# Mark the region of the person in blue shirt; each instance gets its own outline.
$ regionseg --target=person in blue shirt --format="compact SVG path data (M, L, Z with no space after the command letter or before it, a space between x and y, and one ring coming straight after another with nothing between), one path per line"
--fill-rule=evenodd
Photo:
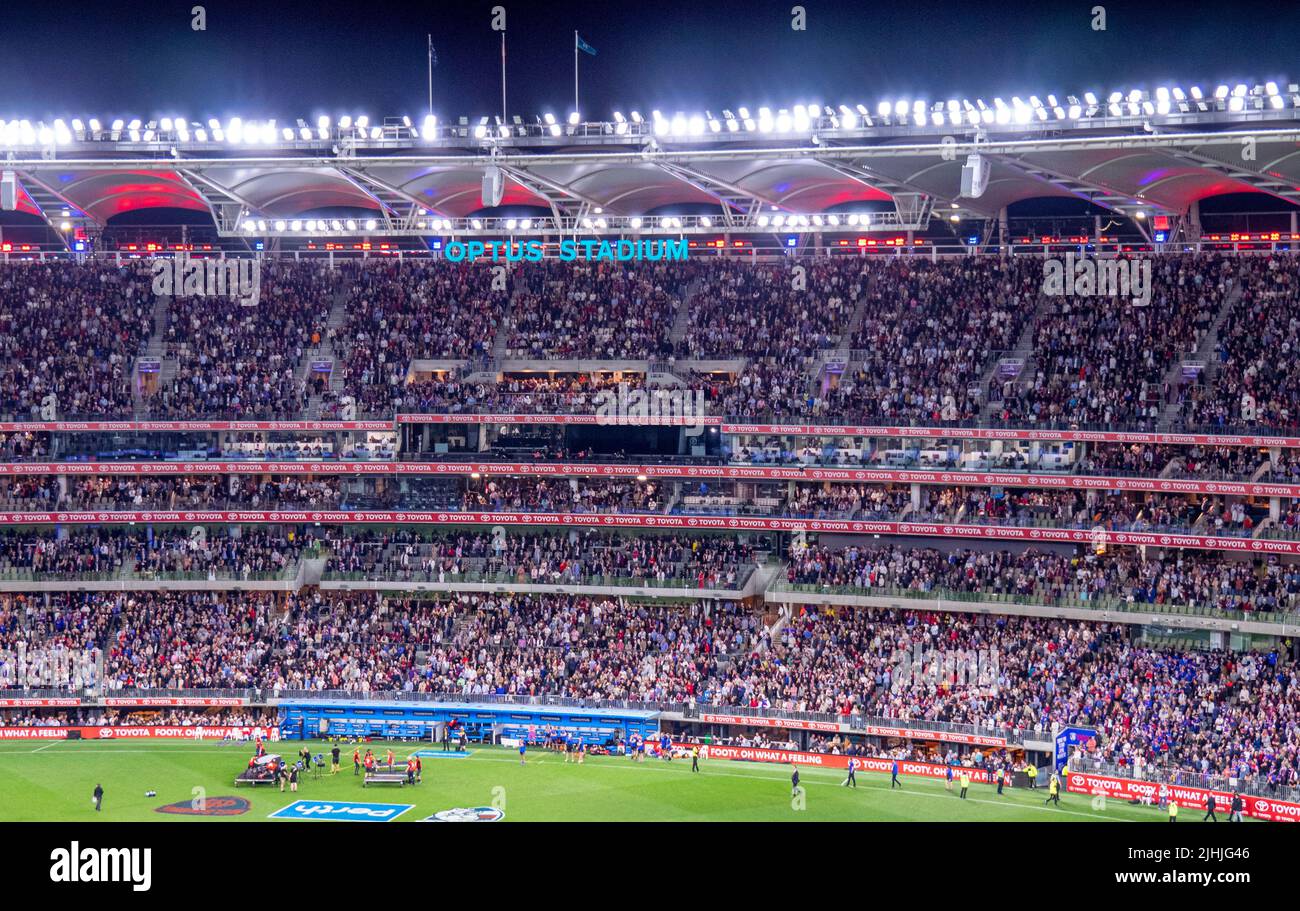
M798 768L792 764L793 770L791 778L792 784L792 797L798 795L799 791L799 784L800 778Z
M848 762L848 776L842 784L844 786L851 786L856 789L856 774L857 762L855 758L850 758Z
M518 750L520 757L520 761L521 765L525 765L526 743L524 740L521 740Z
M902 788L898 778L899 770L899 764L896 758L892 763L891 768L891 792L894 787Z
M953 787L953 768L951 764L948 764L946 771L946 783L945 787L947 791L951 791Z

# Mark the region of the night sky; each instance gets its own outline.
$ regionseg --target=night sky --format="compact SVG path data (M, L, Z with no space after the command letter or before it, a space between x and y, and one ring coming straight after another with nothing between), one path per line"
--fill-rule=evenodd
M791 1L521 2L498 0L506 8L510 114L566 113L573 105L573 29L600 53L582 57L583 111L596 118L618 110L702 111L804 103L874 103L883 99L1065 94L1133 87L1300 80L1300 5L1286 2L1156 3L1105 2L892 3L806 1L807 30L791 30ZM0 14L0 118L211 116L289 120L321 114L422 115L426 105L426 33L432 32L439 62L434 72L434 109L442 119L497 113L500 108L500 36L490 28L492 2L239 2L207 0L207 31L192 31L190 10L199 0L86 4L8 1ZM1106 6L1107 30L1093 31L1091 9Z

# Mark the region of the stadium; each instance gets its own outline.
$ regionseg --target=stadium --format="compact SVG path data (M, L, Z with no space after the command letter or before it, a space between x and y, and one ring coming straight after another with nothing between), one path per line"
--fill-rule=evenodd
M1295 822L1300 816L1300 389L1300 85L1283 78L1077 85L980 97L862 92L748 106L521 110L474 116L434 112L432 36L428 41L430 110L207 116L168 113L0 115L0 822L388 821L735 822ZM595 50L574 32L574 82Z

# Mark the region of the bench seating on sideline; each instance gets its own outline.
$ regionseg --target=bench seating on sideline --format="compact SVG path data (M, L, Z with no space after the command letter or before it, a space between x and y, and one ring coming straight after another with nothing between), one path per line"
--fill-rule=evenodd
M407 776L405 772L369 772L364 775L363 787L367 786L372 783L379 784L397 784L400 786L404 786L407 780Z

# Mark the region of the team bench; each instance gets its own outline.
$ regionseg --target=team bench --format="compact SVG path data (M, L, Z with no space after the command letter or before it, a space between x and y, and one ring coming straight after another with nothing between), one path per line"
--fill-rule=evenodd
M372 783L379 784L397 784L400 786L404 786L407 780L407 776L405 772L369 772L364 775L363 787L367 786Z

